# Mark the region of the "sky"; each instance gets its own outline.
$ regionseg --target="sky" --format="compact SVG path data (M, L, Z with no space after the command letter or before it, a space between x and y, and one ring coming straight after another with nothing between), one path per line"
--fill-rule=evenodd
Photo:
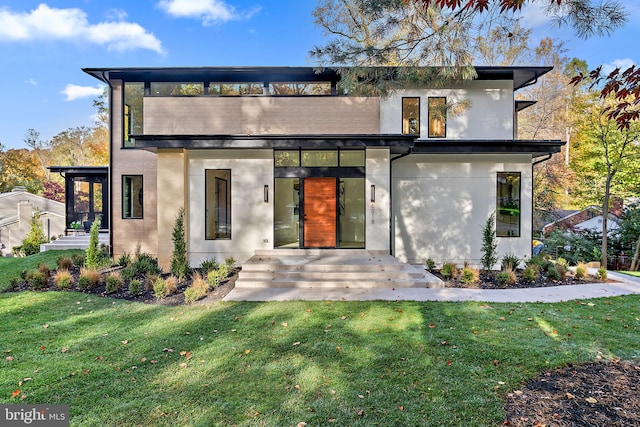
M7 148L25 148L24 139L29 128L39 132L41 140L48 140L57 134L73 127L94 125L96 110L91 104L103 90L99 81L83 72L81 68L124 67L228 66L314 66L308 56L309 50L327 40L319 27L314 24L311 12L317 4L316 0L11 0L0 0L0 142ZM526 7L523 13L523 25L533 27L532 41L548 36L565 41L566 55L586 60L591 69L601 64L611 69L615 66L628 66L640 60L640 1L623 1L630 15L628 24L609 37L582 40L575 37L569 28L559 28L534 7Z

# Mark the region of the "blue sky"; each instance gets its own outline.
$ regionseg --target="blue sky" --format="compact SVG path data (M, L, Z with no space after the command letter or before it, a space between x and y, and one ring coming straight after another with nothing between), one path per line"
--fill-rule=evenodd
M92 126L95 111L91 103L102 90L99 82L81 71L82 67L138 67L256 65L311 66L307 51L323 41L321 30L314 25L311 13L316 4L315 0L62 0L0 0L0 60L2 76L0 83L0 143L9 148L24 147L23 139L28 129L33 128L46 140L69 128L83 125ZM591 68L600 64L629 65L640 60L640 5L635 2L624 2L631 14L628 25L609 38L576 39L570 31L553 26L534 8L525 9L524 24L534 26L534 37L552 36L564 40L568 56L585 59Z

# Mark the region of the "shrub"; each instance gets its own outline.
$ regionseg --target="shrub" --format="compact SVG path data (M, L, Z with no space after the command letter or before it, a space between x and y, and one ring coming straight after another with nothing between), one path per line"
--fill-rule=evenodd
M434 260L430 258L429 258L425 260L425 267L427 270L428 271L433 271L436 269L436 265Z
M575 270L574 277L577 279L583 279L586 277L587 273L587 268L585 264L581 263L579 263L576 268Z
M169 276L169 277L165 279L165 295L167 296L173 294L177 292L178 283L179 281L177 277L173 276Z
M515 271L519 266L521 261L515 254L511 253L506 253L502 259L501 264L501 269L504 270L510 269Z
M78 267L83 267L85 264L85 258L84 254L77 253L72 255L72 260L74 265Z
M141 294L142 290L142 284L141 280L137 279L132 279L129 283L128 290L130 295L136 296Z
M596 277L598 279L604 281L607 279L607 271L605 267L601 267L597 270Z
M90 269L97 269L99 265L98 263L99 257L99 246L99 237L98 239L100 219L93 220L90 230L90 235L89 244L86 250L86 267Z
M122 267L125 268L132 264L132 260L131 255L127 254L129 253L124 252L118 259L117 261L117 265Z
M58 269L66 270L70 271L73 267L73 259L70 257L58 257L56 261Z
M172 232L173 249L170 268L171 273L180 280L183 280L188 274L190 270L189 264L187 258L186 241L185 237L184 218L184 208L181 207L176 218Z
M48 279L51 275L51 270L49 266L47 264L43 263L39 265L38 270L38 271L44 275L44 277Z
M491 270L498 260L497 251L497 246L495 226L495 213L492 213L486 222L482 232L481 263L485 271Z
M37 271L27 274L27 280L28 284L35 290L41 290L46 286L47 282L47 278L41 271Z
M569 265L568 261L565 258L559 257L556 260L556 265L561 265L565 267L568 267Z
M161 277L157 277L153 282L153 289L155 297L159 300L165 298L166 296L166 290L167 288L165 280Z
M155 257L147 253L143 252L138 254L133 262L130 267L133 269L134 276L139 277L151 275L158 275L162 272L158 265L158 261Z
M73 279L70 271L66 269L60 269L53 275L54 282L58 288L63 290L68 289L71 287Z
M98 286L100 280L100 276L97 270L87 268L83 267L80 272L80 275L78 281L78 287L81 289L90 289L94 288Z
M30 223L30 229L22 243L21 252L26 256L32 255L40 252L40 245L47 242L42 223L39 210L36 209Z
M551 265L546 271L546 275L548 279L553 280L559 280L561 276L555 266Z
M497 279L498 283L502 286L510 285L514 285L517 281L517 277L514 270L508 268L504 270L503 270L499 273Z
M207 276L207 280L210 286L215 288L221 284L222 280L226 278L230 272L226 263L218 266L218 268L209 272Z
M476 269L469 267L464 267L462 271L460 276L460 280L463 284L468 285L475 283L477 283L479 279L479 271Z
M508 285L509 280L509 276L507 272L505 271L499 271L501 272L497 273L496 278L498 285L505 287Z
M210 259L206 259L201 262L199 269L202 276L207 276L210 271L217 270L219 266L219 264L214 257Z
M527 266L523 271L522 276L523 274L523 279L529 282L534 282L537 280L538 276L538 268L534 266Z
M568 267L564 264L558 263L556 263L555 268L557 272L560 279L564 279L565 278L568 271Z
M198 272L192 276L192 283L185 291L184 295L185 303L189 304L194 302L203 297L208 293L209 289L209 285Z
M457 275L457 268L455 264L451 263L444 263L440 271L440 273L446 280L453 278Z
M114 293L122 288L123 282L121 276L118 272L112 272L105 278L106 292L108 294Z
M234 269L235 267L236 261L234 257L230 256L225 259L225 263L227 267L228 271L230 271Z

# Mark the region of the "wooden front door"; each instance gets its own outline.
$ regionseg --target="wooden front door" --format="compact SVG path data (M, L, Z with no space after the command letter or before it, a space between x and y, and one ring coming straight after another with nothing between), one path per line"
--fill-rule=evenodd
M304 246L311 248L335 248L337 240L336 210L337 204L336 178L305 178L303 182L304 235Z

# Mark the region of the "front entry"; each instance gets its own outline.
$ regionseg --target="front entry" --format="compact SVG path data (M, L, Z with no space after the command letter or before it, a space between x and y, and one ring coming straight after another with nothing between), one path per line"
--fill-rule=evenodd
M337 237L337 223L336 219L337 215L337 191L336 178L307 178L303 180L303 192L304 196L303 201L304 247L313 248L335 248Z

